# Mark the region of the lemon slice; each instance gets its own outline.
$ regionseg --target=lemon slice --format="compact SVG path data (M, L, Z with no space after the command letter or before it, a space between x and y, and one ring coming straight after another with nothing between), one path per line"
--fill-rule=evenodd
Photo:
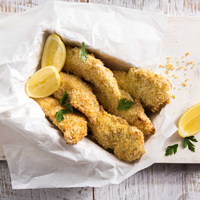
M29 97L37 98L41 98L49 96L55 92L58 88L60 85L60 75L58 71L55 67L51 66L38 70L26 83L25 87L25 91L26 93Z
M64 44L58 35L54 34L51 34L47 39L44 48L42 57L42 61L41 65L43 69L44 67L49 66L55 66L59 72L61 71L65 63L66 57L66 49Z
M187 137L192 136L200 132L200 103L199 103L197 104L196 104L187 110L181 117L178 124L178 132L181 137Z

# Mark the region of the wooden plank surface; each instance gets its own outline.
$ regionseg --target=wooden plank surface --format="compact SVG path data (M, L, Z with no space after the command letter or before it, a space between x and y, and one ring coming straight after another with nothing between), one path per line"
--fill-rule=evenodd
M9 172L7 164L5 161L0 161L0 200L30 200L34 199L39 200L39 199L43 200L47 199L52 200L68 199L72 200L76 199L87 200L95 199L96 200L121 200L125 199L136 200L142 200L146 199L151 200L169 200L173 199L184 200L193 200L200 199L200 169L199 165L190 165L160 164L156 164L148 168L137 173L118 185L114 185L100 188L74 188L48 189L26 190L12 190ZM189 15L198 16L200 12L200 4L199 0L153 0L89 0L90 3L98 3L110 5L115 5L137 9L169 14L173 16L184 16ZM30 8L47 2L47 0L0 0L0 12L9 13L21 12ZM87 2L87 0L79 1L82 2Z

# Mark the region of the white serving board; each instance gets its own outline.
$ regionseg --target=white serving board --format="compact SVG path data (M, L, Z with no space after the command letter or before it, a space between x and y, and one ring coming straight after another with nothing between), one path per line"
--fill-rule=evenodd
M199 39L200 31L200 17L170 17L168 23L167 32L164 41L163 46L160 57L160 64L166 64L166 57L172 57L172 60L174 60L174 67L175 65L175 61L180 61L180 65L185 67L186 63L181 63L181 60L192 61L196 64L192 70L191 67L187 67L189 71L185 71L184 69L177 71L175 70L170 72L168 76L171 81L173 81L174 87L177 88L173 90L173 94L177 97L174 99L172 99L170 104L166 107L166 111L168 114L174 121L177 125L179 119L181 115L187 108L195 103L200 102L200 92L197 94L198 84L200 89L200 65L197 65L200 61L199 55L200 51L200 37ZM173 136L168 139L165 143L158 159L157 163L200 163L200 147L199 143L196 143L196 152L194 153L188 150L182 148L183 139L176 132ZM174 155L166 157L165 152L166 147L175 144L179 144L178 153ZM187 83L187 91L189 87L189 93L193 99L189 102L185 97L186 91L186 87L180 85L187 78L189 79ZM0 145L0 160L5 160L3 149ZM165 72L167 68L159 68L158 71L160 73L167 76ZM181 58L186 52L190 52L189 56L183 59ZM190 86L191 80L196 81L196 84L193 83L193 86ZM200 134L195 136L200 142ZM178 78L176 79L172 76L173 74L178 75ZM185 72L188 75L184 75ZM178 90L179 87L182 90Z

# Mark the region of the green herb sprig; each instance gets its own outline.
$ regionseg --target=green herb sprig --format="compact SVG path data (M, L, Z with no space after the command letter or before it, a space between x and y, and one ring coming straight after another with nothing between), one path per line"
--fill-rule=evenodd
M119 103L117 110L125 110L126 111L131 108L131 106L135 103L131 101L126 99L127 98L124 98L120 100Z
M184 138L184 142L183 145L185 149L188 145L188 149L193 152L195 152L195 145L191 142L198 142L195 138L194 136L192 136Z
M82 62L86 62L86 61L88 57L88 53L85 47L85 43L83 41L81 47L81 48L79 52L79 58L80 58L84 61Z
M65 114L69 112L73 112L73 108L69 102L67 101L69 100L68 97L69 99L67 92L65 91L62 98L60 100L62 106L66 107L66 109L61 109L61 110L56 112L55 117L58 123L64 120L64 118L63 114Z
M177 152L178 144L174 144L176 145L168 146L165 153L166 156L171 155L174 153L175 155Z

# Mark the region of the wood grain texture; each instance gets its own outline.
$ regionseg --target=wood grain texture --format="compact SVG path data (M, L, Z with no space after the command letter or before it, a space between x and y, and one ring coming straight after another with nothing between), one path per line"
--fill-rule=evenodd
M0 12L7 13L18 13L29 9L36 6L41 5L45 3L53 0L4 0L0 0ZM74 2L87 2L87 0L59 0L59 1ZM57 1L58 0L54 0L55 1Z
M200 15L200 1L198 0L89 0L89 3L97 3L109 5L114 5L119 6L136 9L161 13L168 14L171 16L189 16L191 15L196 16Z

